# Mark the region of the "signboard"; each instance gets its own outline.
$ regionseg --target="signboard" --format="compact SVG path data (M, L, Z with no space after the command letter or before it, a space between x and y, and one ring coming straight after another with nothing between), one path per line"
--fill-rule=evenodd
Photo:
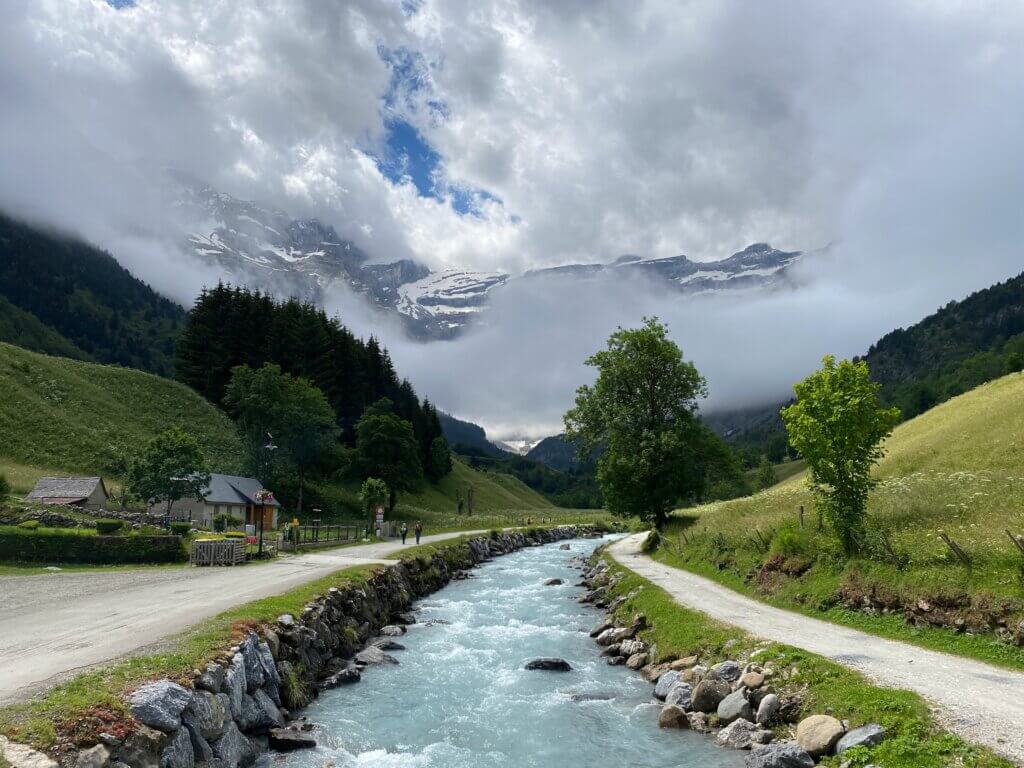
M383 505L377 505L374 510L375 522L378 526L382 524L384 519L384 509Z

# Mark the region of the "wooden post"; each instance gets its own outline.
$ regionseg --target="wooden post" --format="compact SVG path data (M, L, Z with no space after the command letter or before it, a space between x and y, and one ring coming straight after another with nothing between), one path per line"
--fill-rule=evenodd
M800 504L798 513L799 519L799 526L802 530L804 527L804 506Z
M1024 536L1019 536L1015 535L1008 529L1006 529L1006 533L1010 539L1020 551L1024 556Z
M944 532L940 531L938 535L947 545L950 549L962 562L968 569L971 565L970 559L964 550Z

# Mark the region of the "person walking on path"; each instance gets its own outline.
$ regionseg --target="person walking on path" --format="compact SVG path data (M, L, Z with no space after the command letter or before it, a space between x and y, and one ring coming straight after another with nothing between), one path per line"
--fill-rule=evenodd
M400 529L400 533L403 545L407 544L406 543L406 539L408 531L407 524L403 522Z
M419 545L423 529L422 523L419 521L417 521L414 531L415 532L416 544Z

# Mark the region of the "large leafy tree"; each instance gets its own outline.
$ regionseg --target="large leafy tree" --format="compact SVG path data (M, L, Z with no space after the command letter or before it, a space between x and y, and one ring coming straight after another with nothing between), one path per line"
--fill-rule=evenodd
M356 426L356 462L358 470L364 478L374 477L382 479L389 488L389 512L393 510L397 501L397 492L417 490L423 482L423 473L418 445L411 424L395 414L391 401L384 398L367 408Z
M705 431L695 415L697 399L706 394L706 383L692 363L685 361L678 346L668 337L667 328L655 318L645 318L642 328L617 330L609 337L606 348L589 357L585 363L599 371L594 385L579 387L574 406L564 417L567 438L576 445L581 457L588 457L602 445L605 449L599 458L597 476L607 507L615 514L641 517L660 529L676 504L694 497L704 488Z
M253 466L258 470L269 459L264 446L270 434L279 448L280 456L275 458L294 470L298 480L297 513L301 514L305 479L310 470L328 469L335 458L340 433L334 412L323 393L308 380L284 373L276 364L266 364L257 370L244 366L235 367L225 393L224 405L237 422L247 441Z
M195 439L178 427L173 427L153 437L131 465L128 472L128 485L134 495L152 504L167 502L167 513L170 513L173 502L183 498L198 498L209 483L210 476L201 447Z
M861 544L865 525L867 498L876 481L871 478L871 469L884 454L881 443L900 420L899 408L881 408L878 395L879 385L870 380L866 362L836 361L833 356L825 356L822 368L794 386L796 402L782 410L782 416L792 444L806 460L809 468L808 484L822 513L848 552L855 552Z
M390 495L389 490L385 482L378 478L370 477L365 479L361 487L359 498L362 510L372 530L374 519L374 511L378 505L382 506L387 503Z

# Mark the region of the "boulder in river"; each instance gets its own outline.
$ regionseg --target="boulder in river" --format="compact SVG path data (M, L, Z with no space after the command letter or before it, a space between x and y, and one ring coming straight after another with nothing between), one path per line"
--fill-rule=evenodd
M352 684L360 681L361 677L361 673L357 666L353 664L346 667L331 675L320 682L319 687L323 690L335 688L343 685Z
M569 695L570 701L578 703L593 701L603 701L615 699L615 695L611 693L573 693Z
M571 665L566 660L555 657L540 657L527 662L524 668L527 670L540 670L545 671L568 672L572 670Z
M680 673L676 671L667 671L659 677L653 694L655 698L664 701L669 691L672 687L679 679Z
M560 578L550 578L543 582L544 586L556 586L561 585L565 582Z
M692 706L695 711L707 713L716 713L720 703L731 692L729 684L722 680L706 679L697 684L692 693Z
M385 638L380 638L374 641L371 645L384 651L391 651L406 650L405 646L389 637L383 637Z
M398 664L398 660L386 653L376 646L369 646L356 654L355 659L356 662L365 666L375 664Z
M658 724L660 728L689 729L690 724L686 714L682 708L675 705L666 705L661 710L659 714Z
M316 740L307 733L295 728L276 728L269 731L269 744L270 748L280 752L315 748L317 744Z
M381 628L379 635L386 637L397 637L405 634L407 630L404 625L388 625Z

